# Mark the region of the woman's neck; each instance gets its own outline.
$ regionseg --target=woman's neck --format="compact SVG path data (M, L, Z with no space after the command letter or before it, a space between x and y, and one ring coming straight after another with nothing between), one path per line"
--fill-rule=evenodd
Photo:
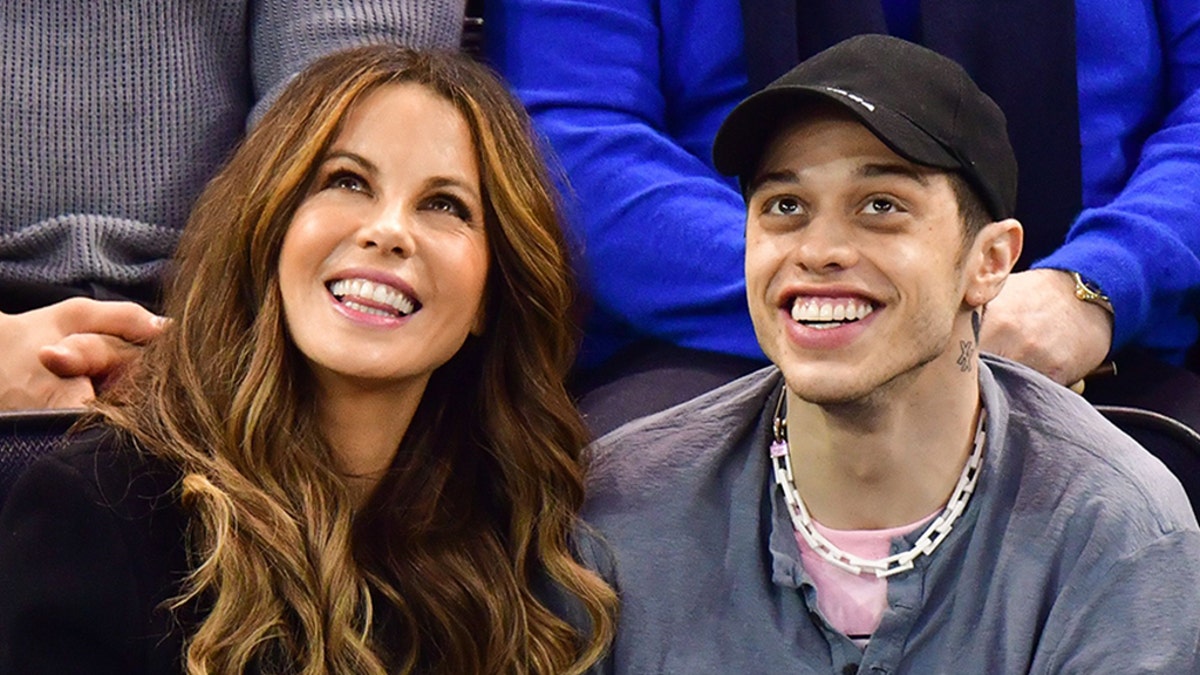
M332 449L338 470L345 477L357 503L365 502L391 464L419 404L427 384L425 380L387 387L358 386L342 381L335 386L321 386L318 396L319 426Z

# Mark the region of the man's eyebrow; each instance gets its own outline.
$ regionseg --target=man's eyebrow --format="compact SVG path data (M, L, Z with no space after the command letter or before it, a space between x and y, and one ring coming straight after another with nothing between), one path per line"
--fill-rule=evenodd
M929 172L908 164L894 163L869 163L861 166L856 170L857 174L865 178L885 176L897 176L910 179L924 186L929 186Z
M764 185L770 183L785 183L794 184L800 182L799 177L794 171L786 169L785 170L775 171L758 174L747 186L744 192L747 198L751 196Z

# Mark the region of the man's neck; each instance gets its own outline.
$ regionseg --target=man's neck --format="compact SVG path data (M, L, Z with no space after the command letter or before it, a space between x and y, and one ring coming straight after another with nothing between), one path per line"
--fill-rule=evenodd
M931 362L931 368L907 381L892 382L863 400L837 405L818 405L802 400L787 389L789 450L795 485L813 519L828 527L839 529L882 529L910 524L931 514L946 504L972 448L979 406L977 362L969 373L957 372L950 377L939 377L941 368Z

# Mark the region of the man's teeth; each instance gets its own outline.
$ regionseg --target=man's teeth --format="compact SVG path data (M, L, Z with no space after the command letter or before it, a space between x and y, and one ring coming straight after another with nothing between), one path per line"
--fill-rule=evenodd
M364 305L354 299L368 300L394 308L401 315L407 315L413 313L415 306L414 301L395 289L387 285L363 279L345 279L333 282L330 286L330 292L350 308L364 313L389 317L395 315L386 311L373 307Z
M807 323L810 327L820 329L837 327L845 322L857 321L865 317L873 311L873 305L869 302L852 299L840 299L836 302L821 301L798 298L794 301L791 311L791 315L794 321Z

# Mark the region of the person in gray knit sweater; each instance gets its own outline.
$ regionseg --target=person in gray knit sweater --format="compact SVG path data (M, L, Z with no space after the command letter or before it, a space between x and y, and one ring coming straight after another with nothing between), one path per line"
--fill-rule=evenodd
M0 4L0 201L0 354L0 410L77 406L88 399L160 329L153 311L170 256L196 196L252 123L292 75L317 58L340 48L371 43L396 43L418 48L454 48L461 40L464 0L163 0L127 0L88 4L61 0L7 0Z

